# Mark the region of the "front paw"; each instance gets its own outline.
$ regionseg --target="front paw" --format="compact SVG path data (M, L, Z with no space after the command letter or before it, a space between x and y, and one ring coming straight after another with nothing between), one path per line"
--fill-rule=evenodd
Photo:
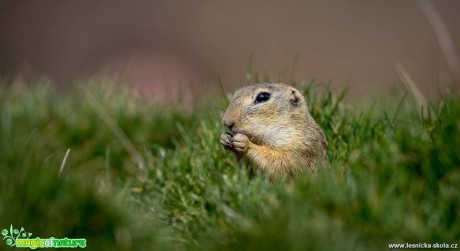
M242 153L247 152L249 144L249 138L245 135L241 134L237 133L239 134L234 135L232 139L232 143L234 151Z
M225 149L229 150L233 150L232 137L230 134L226 133L225 134L221 134L220 138L220 142Z

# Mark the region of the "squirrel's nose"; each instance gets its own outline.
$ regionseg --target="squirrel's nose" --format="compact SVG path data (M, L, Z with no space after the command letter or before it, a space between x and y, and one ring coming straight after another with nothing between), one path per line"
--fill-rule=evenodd
M223 121L224 126L228 127L231 131L235 123L234 122L234 121L225 117L224 116Z

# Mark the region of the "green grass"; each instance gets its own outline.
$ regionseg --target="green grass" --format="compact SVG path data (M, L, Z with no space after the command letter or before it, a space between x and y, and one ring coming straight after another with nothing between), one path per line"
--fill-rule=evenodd
M295 184L271 183L264 177L248 178L246 171L238 166L231 154L223 150L219 143L219 136L224 130L219 122L227 104L223 98L208 99L191 112L182 111L179 107L166 107L143 98L135 98L119 88L102 86L92 83L58 96L43 80L31 81L30 88L3 80L0 89L0 228L23 227L35 237L86 238L88 250L304 250L308 249L345 250L387 249L389 243L459 243L460 236L460 97L449 93L437 104L431 106L429 115L421 117L407 97L391 111L379 112L371 108L359 113L342 101L343 95L335 95L325 87L320 96L315 94L318 87L312 83L298 85L308 98L313 116L324 129L328 139L331 168L322 170L315 176L304 175ZM0 242L1 249L8 250L5 242ZM63 158L70 148L68 158Z

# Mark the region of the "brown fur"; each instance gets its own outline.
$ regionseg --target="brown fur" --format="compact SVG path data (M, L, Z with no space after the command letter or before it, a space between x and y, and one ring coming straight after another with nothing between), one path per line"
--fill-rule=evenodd
M323 161L327 161L327 142L323 131L310 115L309 109L304 97L298 90L286 84L280 83L264 83L244 87L237 90L234 95L232 100L223 117L223 123L231 131L221 135L220 141L224 148L235 153L238 159L247 157L253 169L269 174L273 178L285 177L292 178L304 170L314 171ZM262 92L269 93L270 97L267 101L255 103L256 96Z

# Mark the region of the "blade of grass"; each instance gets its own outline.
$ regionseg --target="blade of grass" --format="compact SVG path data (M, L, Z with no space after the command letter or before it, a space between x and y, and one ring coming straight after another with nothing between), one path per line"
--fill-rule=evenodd
M59 171L59 174L60 176L64 168L68 157L70 152L70 148L68 148L61 164Z
M420 109L427 106L427 100L416 84L412 79L408 73L402 66L401 64L397 63L396 62L395 69L396 71L401 80L406 87L412 94ZM424 115L423 110L421 110L421 114Z
M132 159L137 162L138 168L139 173L144 180L146 178L146 174L144 165L144 161L141 155L134 145L125 133L115 121L96 100L92 94L88 91L85 92L87 101L88 101L94 110L98 115L105 123L114 134L128 153L129 153Z

